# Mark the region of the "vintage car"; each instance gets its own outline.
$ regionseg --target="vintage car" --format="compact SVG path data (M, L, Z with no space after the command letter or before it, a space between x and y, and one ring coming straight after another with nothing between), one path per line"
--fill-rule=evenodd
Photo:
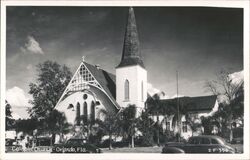
M11 152L23 152L23 149L21 145L17 144L16 140L14 139L6 139L5 144L5 151L6 153Z
M102 153L101 149L100 149L94 145L87 143L86 139L72 138L71 138L63 144L55 144L52 149L52 153Z
M190 137L188 141L189 142L184 143L178 142L171 142L166 144L164 148L163 146L162 153L235 153L236 149L233 148L229 145L231 144L226 143L224 139L218 136L206 135L200 135L202 136L198 136Z

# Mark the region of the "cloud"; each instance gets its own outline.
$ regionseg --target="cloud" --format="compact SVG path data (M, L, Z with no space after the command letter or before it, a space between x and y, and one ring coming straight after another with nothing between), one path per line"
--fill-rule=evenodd
M184 95L180 95L179 93L177 97L177 94L173 95L171 98L184 97L186 96Z
M26 66L27 71L28 70L30 70L34 67L30 64Z
M39 42L36 40L35 39L33 36L28 36L27 39L27 41L24 46L20 48L23 53L39 54L44 54L44 53L41 47L40 46Z
M12 113L12 118L16 120L21 119L23 118L18 114L13 112Z
M244 74L243 69L242 71L231 73L233 74L229 74L229 79L230 79L232 84L237 85L241 84L244 80Z
M158 89L153 87L154 86L150 83L148 83L147 90L148 94L151 96L152 96L157 93L161 93L162 92ZM169 99L169 96L165 94L160 94L160 99Z
M152 96L155 94L160 92L160 90L153 87L154 86L150 83L148 83L147 88L148 94Z
M28 103L29 99L29 98L25 96L25 94L24 90L16 86L12 88L7 90L6 93L6 98L9 104L13 107L29 107L32 106Z

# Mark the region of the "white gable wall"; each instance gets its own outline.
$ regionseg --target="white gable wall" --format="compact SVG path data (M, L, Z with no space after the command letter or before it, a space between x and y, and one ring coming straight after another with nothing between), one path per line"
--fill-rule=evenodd
M66 118L68 123L75 124L76 114L76 108L78 101L80 104L80 115L83 115L83 106L84 102L86 102L88 107L88 116L90 119L91 109L91 102L96 100L94 98L91 94L90 94L82 92L77 92L69 96L59 103L57 110L65 114ZM100 105L96 106L96 110L95 115L96 118L100 118L98 113L100 109L105 109L101 102ZM84 94L87 94L88 96L89 97L85 100L82 98ZM74 110L73 108L68 109L69 104L71 104L74 106ZM98 98L97 100L100 102Z

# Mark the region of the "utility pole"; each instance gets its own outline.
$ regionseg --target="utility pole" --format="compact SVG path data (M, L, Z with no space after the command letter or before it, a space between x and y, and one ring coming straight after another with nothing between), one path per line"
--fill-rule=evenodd
M178 131L177 129L178 133L177 131L178 134L178 138L177 136L178 142L180 142L180 124L179 109L179 104L178 89L178 71L176 71L176 76L177 86L176 90L177 88L177 125Z

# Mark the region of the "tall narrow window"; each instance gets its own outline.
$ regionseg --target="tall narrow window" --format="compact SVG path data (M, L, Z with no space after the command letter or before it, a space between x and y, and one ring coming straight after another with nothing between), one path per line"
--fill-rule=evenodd
M144 91L143 84L143 80L141 83L141 96L142 102L144 100L143 89Z
M95 104L93 100L91 103L91 121L93 122L95 119Z
M88 108L86 107L88 107L86 102L84 102L83 108L83 112L84 116L83 121L86 125L87 122L88 116Z
M76 108L76 125L80 125L80 120L81 122L80 117L80 104L78 101Z
M125 91L125 100L129 100L129 81L127 80L126 79L124 87Z

